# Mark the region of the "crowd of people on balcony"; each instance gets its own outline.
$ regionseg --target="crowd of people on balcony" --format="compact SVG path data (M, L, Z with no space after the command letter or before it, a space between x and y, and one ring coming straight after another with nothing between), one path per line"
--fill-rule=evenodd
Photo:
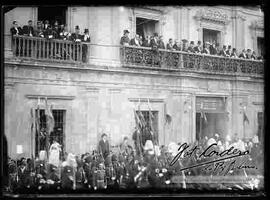
M198 41L196 45L194 41L189 41L185 39L181 40L177 39L173 41L171 37L166 45L163 39L163 36L158 36L157 32L150 36L149 35L144 39L137 33L134 38L130 39L128 30L124 30L124 34L121 38L120 43L122 45L128 45L140 47L150 47L153 49L165 49L173 51L182 51L190 53L204 54L211 55L227 57L236 58L256 60L263 60L263 56L257 56L256 52L249 49L243 49L241 53L238 52L236 48L234 48L230 45L226 46L225 44L221 49L219 45L215 41L211 43L206 41L207 42L202 43L202 41Z
M29 20L27 25L25 25L21 28L22 27L18 26L18 22L15 20L12 25L13 25L11 29L10 30L12 36L17 35L22 35L32 37L37 37L49 39L54 39L67 40L75 42L89 42L91 41L89 31L89 29L84 29L84 33L82 34L81 35L79 25L75 26L75 31L74 33L70 33L67 28L67 26L63 24L59 24L58 20L53 22L55 23L51 24L48 20L42 21L37 21L37 22L36 26L33 26L33 21Z

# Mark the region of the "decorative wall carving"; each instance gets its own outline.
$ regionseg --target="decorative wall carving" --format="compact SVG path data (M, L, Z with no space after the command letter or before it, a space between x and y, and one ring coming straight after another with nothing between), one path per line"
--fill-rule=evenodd
M219 9L209 8L199 9L195 17L199 20L211 21L211 22L224 24L224 25L228 24L229 20L229 19L228 15L221 10Z

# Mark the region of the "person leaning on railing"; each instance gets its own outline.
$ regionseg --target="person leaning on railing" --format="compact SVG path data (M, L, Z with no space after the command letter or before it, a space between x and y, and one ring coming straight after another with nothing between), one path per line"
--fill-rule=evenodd
M43 37L46 37L44 35L44 31L43 30L41 21L39 21L38 20L36 29L34 29L34 36L39 37L45 38Z
M163 40L163 36L159 36L158 47L160 49L165 49L165 44Z
M82 61L85 62L86 62L87 57L88 53L88 48L87 44L83 44L82 47ZM90 43L91 41L89 33L89 29L85 29L84 31L84 35L82 36L83 42L85 42Z
M14 39L13 40L14 36L22 35L23 33L23 32L20 26L18 26L18 23L15 19L12 24L13 24L13 26L10 30L11 35L11 39L12 41L11 42L13 47L16 43L16 46L15 55L18 56L21 50L18 45L19 45L19 40Z
M23 32L23 35L32 37L33 35L34 37L34 29L32 24L32 20L29 20L28 23L28 25L23 26L23 30L22 28Z
M174 50L173 45L174 47L173 43L173 39L171 38L170 38L168 43L167 44L166 48L169 50Z

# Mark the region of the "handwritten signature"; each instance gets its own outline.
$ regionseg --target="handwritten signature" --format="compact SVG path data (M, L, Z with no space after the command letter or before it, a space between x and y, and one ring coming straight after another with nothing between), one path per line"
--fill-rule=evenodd
M210 158L215 156L217 158L213 160L212 159L208 161L194 165L182 168L180 171L181 171L201 166L203 166L207 165L208 166L204 169L207 171L213 170L215 171L219 170L222 171L226 170L224 174L226 174L231 170L245 168L257 168L254 166L250 165L246 165L243 163L237 166L234 158L240 157L246 155L250 154L249 150L243 151L242 151L238 149L233 146L223 151L219 152L216 147L218 143L214 143L209 146L198 155L197 153L202 150L199 148L201 147L195 146L192 149L187 143L183 143L178 149L178 153L177 154L172 160L169 165L172 166L181 158L190 158L196 154L196 156L197 154L199 159L202 158ZM233 160L228 164L227 160ZM213 167L212 163L215 163Z

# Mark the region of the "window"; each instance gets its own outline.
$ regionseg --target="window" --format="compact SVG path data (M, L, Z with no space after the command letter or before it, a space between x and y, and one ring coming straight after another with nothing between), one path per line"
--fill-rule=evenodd
M65 146L64 142L64 138L65 134L64 135L65 121L65 110L53 110L53 115L55 123L54 125L54 129L48 137L47 138L46 127L46 121L45 110L39 110L40 122L39 130L40 134L38 136L38 132L36 132L36 140L35 138L36 143L35 148L36 156L38 156L39 151L42 150L47 150L46 147L46 142L49 146L53 141L53 139L55 139L59 142L58 143L62 145L62 150L64 150ZM38 110L36 110L36 114L38 114Z
M142 18L137 17L136 20L136 34L138 34L144 38L149 35L151 36L156 32L160 32L158 31L159 25L159 21L150 19Z
M260 37L257 37L257 48L258 50L257 55L259 56L264 55L264 38Z
M258 133L258 135L259 141L263 141L264 139L264 123L263 112L258 112L257 115Z
M209 29L203 29L203 42L208 42L213 43L215 40L216 44L218 43L219 45L221 41L220 40L220 31L213 30Z
M58 21L60 23L66 24L66 15L67 7L65 6L46 6L42 7L38 7L38 20L41 21L49 20L50 24L54 23L54 21Z
M142 134L142 144L145 145L146 140L152 140L154 145L157 143L158 145L158 111L151 111L152 115L152 120L150 120L149 111L141 111L136 111L137 115L139 116L141 121L145 121L146 126L141 129L140 131ZM140 113L141 112L141 113L143 117L140 117L141 116ZM151 131L153 134L150 133L150 129ZM144 119L141 119L142 118Z

